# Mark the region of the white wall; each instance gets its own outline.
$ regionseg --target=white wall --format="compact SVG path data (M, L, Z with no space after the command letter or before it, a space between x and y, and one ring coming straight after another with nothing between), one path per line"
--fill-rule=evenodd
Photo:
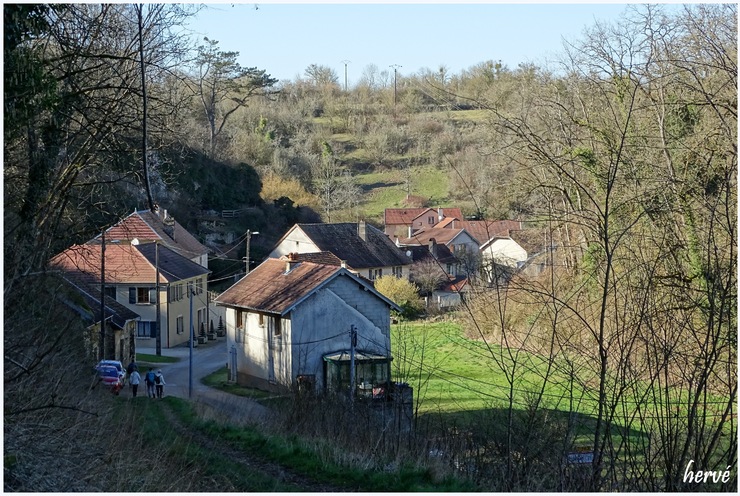
M300 228L295 228L284 238L280 244L273 249L268 258L279 258L290 253L315 253L321 251L308 237Z
M501 265L505 265L511 267L517 267L518 264L527 260L527 252L520 245L510 238L498 238L481 248L481 252L484 259L492 260Z

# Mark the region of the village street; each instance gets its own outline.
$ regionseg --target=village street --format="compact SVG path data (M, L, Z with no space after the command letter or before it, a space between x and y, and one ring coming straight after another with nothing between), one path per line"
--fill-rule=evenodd
M223 392L200 383L202 379L226 365L228 356L225 341L212 341L193 348L192 373L192 395L190 395L190 350L188 346L180 346L172 348L162 348L162 356L179 358L178 362L161 364L153 369L161 368L166 384L164 390L165 396L174 396L194 401L208 405L221 414L229 416L234 423L255 422L268 418L269 410L253 400ZM144 383L144 377L149 368L144 364L140 364L139 369L142 379L138 396L146 397L146 387ZM140 346L136 348L138 353L154 355L157 351L152 347L144 347ZM131 391L127 385L121 393L130 397Z

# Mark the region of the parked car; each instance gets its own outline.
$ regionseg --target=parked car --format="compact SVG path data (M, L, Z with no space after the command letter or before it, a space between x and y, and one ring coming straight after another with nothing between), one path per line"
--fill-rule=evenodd
M105 360L101 360L96 366L96 370L103 366L111 366L116 369L122 384L125 384L126 375L126 371L121 361L115 360Z
M126 376L126 371L122 363L117 360L101 360L95 367L99 379L105 386L110 388L114 394L118 394L125 384ZM111 372L112 369L115 373Z
M114 394L118 395L123 386L123 380L117 368L112 365L99 365L96 367L98 378L103 385L111 389Z

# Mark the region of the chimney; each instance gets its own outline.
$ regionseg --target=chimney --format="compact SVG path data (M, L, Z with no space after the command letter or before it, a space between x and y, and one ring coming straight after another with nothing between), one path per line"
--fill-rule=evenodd
M441 207L439 208L438 209L438 221L440 221L440 222L444 219L443 210Z
M437 257L437 253L436 240L435 238L430 238L429 243L429 250L433 257L435 258Z
M160 209L158 204L156 203L154 203L152 212L158 216L159 218L160 214Z
M412 225L408 226L408 236L406 237L411 238L413 233L412 232L412 226L410 226Z
M296 265L297 265L297 254L292 252L287 254L286 259L285 273L286 273L290 272L292 268Z
M166 209L164 211L164 217L162 221L163 223L163 229L167 235L171 237L174 242L175 238L175 221L173 217L168 215Z
M359 221L358 224L358 235L363 241L367 241L367 230L365 221Z

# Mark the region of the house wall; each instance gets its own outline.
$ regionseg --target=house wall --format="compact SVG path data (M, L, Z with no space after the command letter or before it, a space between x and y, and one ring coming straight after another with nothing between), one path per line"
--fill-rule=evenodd
M291 381L298 375L314 375L316 391L324 390L324 363L323 356L337 351L350 349L350 330L352 326L357 332L357 349L384 355L390 355L389 317L385 328L378 327L372 320L387 320L379 317L375 303L381 301L374 297L365 298L365 302L355 307L350 305L330 288L324 288L314 294L293 312L291 341L292 357ZM388 307L384 305L386 315L389 316Z
M479 246L475 239L470 236L467 232L463 231L455 237L448 245L451 249L454 254L459 255L462 250L466 251L469 253L475 253L479 250ZM464 248L460 248L464 246Z
M500 238L493 241L481 249L481 255L487 262L492 260L499 264L511 267L515 267L527 260L527 251L512 239L504 238Z
M237 382L242 385L256 387L267 390L274 390L290 385L291 363L290 347L291 323L290 318L282 318L273 314L264 314L226 306L225 311L226 341L228 353L236 353L237 373ZM237 327L237 311L242 313L242 327ZM277 320L280 320L280 335L276 334Z
M321 251L308 237L300 228L294 228L280 244L273 249L268 258L279 258L290 253L315 253Z
M198 311L206 309L207 275L203 275L193 278L166 284L160 284L159 299L160 297L161 340L162 346L166 348L174 347L188 342L190 326L190 302L186 295L189 281L195 289L195 280L202 279L202 292L194 296L193 305L193 323L196 335L198 334L197 321ZM129 304L129 287L142 288L156 287L152 284L116 284L116 301L138 314L141 321L156 322L156 303ZM183 284L183 299L176 301L168 302L168 288L177 284ZM183 332L177 334L177 320L179 316L183 316ZM139 336L135 327L134 335Z

